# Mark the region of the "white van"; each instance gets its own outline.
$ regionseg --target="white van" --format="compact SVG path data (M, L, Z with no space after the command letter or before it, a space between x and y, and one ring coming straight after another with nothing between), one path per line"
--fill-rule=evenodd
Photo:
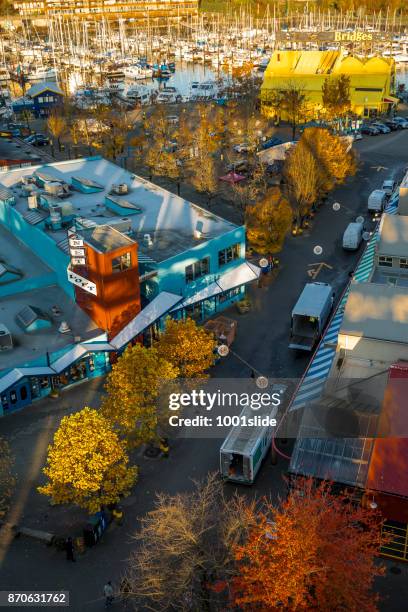
M344 233L342 245L344 250L357 250L361 244L364 228L363 223L357 222L351 222L347 227Z
M385 206L387 199L387 194L383 189L378 189L373 191L370 195L368 199L368 212L382 212Z

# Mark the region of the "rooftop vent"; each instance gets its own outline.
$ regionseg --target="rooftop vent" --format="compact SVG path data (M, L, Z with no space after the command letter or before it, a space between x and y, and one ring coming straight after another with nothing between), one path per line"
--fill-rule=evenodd
M36 184L36 180L34 176L30 175L26 176L23 176L21 179L21 183L24 185Z
M111 192L118 195L127 194L129 190L128 187L129 186L125 183L120 183L122 184L112 184Z
M9 350L13 348L13 342L11 333L5 325L0 323L0 351L4 351Z
M23 329L27 332L35 331L40 329L47 328L51 327L51 323L50 319L47 314L40 309L34 306L26 305L22 310L17 313L16 318L17 321Z
M66 321L62 321L58 329L59 333L63 334L71 331L69 326L67 322Z
M153 245L153 241L151 235L149 234L144 234L143 239L143 244L148 247L150 247Z
M37 194L33 194L33 195L28 196L28 207L30 210L33 209L37 209L38 207L38 198Z
M203 234L203 222L201 221L197 221L195 230L194 231L194 237L195 239L199 239L202 238Z

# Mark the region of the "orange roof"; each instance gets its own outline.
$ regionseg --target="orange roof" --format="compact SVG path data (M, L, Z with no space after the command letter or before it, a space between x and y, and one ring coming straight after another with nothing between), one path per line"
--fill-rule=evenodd
M373 446L366 484L367 489L381 491L386 493L408 497L408 367L408 362L400 362L390 367L387 387L384 396L382 410L380 418L378 434Z

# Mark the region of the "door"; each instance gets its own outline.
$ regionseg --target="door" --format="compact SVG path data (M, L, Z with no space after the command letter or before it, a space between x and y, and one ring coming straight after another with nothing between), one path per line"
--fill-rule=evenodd
M19 384L3 393L1 398L2 404L3 409L5 413L22 408L32 403L31 390L28 381L26 381Z

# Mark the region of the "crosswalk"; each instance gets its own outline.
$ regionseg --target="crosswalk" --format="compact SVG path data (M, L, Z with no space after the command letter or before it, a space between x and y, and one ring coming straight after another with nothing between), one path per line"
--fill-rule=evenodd
M303 407L306 403L317 399L321 395L335 355L338 337L342 322L345 308L350 290L350 284L349 284L340 301L315 354L311 361L305 374L292 400L289 411L296 411ZM377 242L379 223L370 240L367 245L355 271L353 277L354 282L366 282L369 278L374 264L375 246ZM396 214L398 206L398 191L387 205L385 212L388 214Z

